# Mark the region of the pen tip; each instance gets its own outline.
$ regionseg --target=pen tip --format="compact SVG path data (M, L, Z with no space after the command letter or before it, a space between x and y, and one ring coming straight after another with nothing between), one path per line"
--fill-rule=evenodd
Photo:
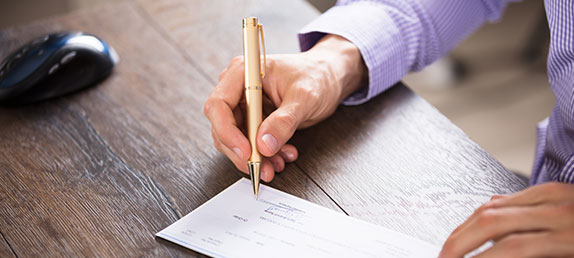
M259 162L249 162L248 165L252 183L255 197L257 200L258 196L260 181L260 175L261 163Z
M254 191L255 199L258 200L259 186L259 182L256 182L258 183L254 185Z

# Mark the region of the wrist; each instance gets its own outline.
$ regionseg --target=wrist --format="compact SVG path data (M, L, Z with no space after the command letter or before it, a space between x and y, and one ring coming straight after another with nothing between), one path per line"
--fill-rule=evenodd
M313 56L314 59L317 60L319 65L325 65L328 76L331 78L331 86L335 87L339 94L339 103L361 87L368 84L368 70L365 64L358 48L350 41L340 36L336 35L328 34L321 39L313 48L306 52L309 55Z

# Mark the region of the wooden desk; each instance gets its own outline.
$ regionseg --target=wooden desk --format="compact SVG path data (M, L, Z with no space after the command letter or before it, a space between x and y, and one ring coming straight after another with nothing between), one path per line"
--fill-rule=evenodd
M296 31L319 14L304 1L228 1L142 0L124 2L0 31L0 56L4 57L13 49L36 36L57 30L81 30L99 35L115 47L122 59L114 74L100 85L79 93L30 106L0 108L0 256L169 256L179 256L193 252L154 237L157 232L191 211L243 176L212 145L209 123L202 114L202 106L215 85L219 73L235 55L241 55L241 17L249 15L259 16L264 24L268 49L270 53L297 52ZM495 160L429 104L402 85L398 86L360 107L341 107L334 116L317 126L297 133L293 141L300 149L301 158L276 177L271 186L340 212L441 245L450 231L493 194L515 192L528 185L507 171Z

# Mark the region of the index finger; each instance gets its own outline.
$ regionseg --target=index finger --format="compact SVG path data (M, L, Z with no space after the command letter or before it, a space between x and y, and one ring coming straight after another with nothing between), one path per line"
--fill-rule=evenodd
M223 100L230 108L232 110L237 106L243 94L244 82L244 75L243 56L238 56L232 59L230 64L226 70L222 75L219 81L211 95L209 99L216 99Z
M520 192L500 198L495 199L490 202L488 206L491 207L516 206L522 206L537 205L543 203L554 203L566 201L574 201L574 185L563 183L553 182L551 183L547 183L540 185L534 186Z
M234 58L225 74L216 87L204 106L204 113L211 123L215 133L222 144L237 153L240 159L247 160L246 154L250 154L250 146L248 140L237 126L237 122L233 113L233 111L238 105L243 94L243 71L242 58Z

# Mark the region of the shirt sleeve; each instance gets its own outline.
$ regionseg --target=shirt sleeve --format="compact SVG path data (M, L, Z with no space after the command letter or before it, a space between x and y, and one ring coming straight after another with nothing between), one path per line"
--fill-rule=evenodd
M369 72L369 83L347 98L342 104L354 105L363 103L387 89L396 83L410 71L420 70L441 57L469 34L486 21L495 21L500 17L508 1L500 0L381 0L363 1L343 0L306 26L299 33L299 43L302 51L307 51L326 34L335 34L346 38L358 47Z
M546 0L545 5L550 31L550 47L548 59L548 73L549 81L555 96L556 102L550 117L539 124L538 133L538 144L535 161L531 178L531 184L537 184L549 181L555 181L567 183L574 183L574 19L572 15L574 11L574 2L569 0Z

